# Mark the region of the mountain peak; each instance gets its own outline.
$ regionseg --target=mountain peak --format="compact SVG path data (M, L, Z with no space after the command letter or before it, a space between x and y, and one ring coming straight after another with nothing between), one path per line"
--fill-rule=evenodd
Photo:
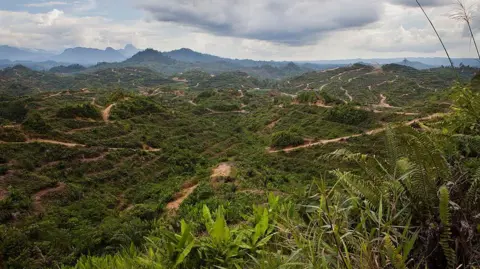
M292 62L289 62L284 68L284 69L289 70L301 70L301 68L296 64Z
M216 62L223 61L224 59L217 56L206 54L201 53L188 48L183 48L175 50L168 52L164 54L167 55L172 58L176 60L187 62Z
M193 49L187 48L181 48L179 49L178 50L178 51L187 52L196 52L192 50ZM196 53L198 53L197 51Z
M134 45L130 44L126 44L128 45L125 45L124 50L136 49L135 50L137 49Z
M134 55L130 58L125 61L125 62L130 63L137 63L152 62L171 63L175 62L174 60L158 51L151 48L139 52Z

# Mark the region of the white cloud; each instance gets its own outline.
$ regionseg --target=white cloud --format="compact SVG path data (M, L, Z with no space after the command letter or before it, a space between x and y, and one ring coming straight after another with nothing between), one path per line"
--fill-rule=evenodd
M216 35L248 38L253 39L264 40L292 45L314 44L323 34L333 31L365 26L378 20L383 8L382 4L375 0L354 1L350 0L302 0L298 1L284 0L166 0L159 1L154 0L139 0L137 5L148 12L156 20L166 22L172 22L193 27Z
M0 10L0 44L39 49L56 50L77 46L103 48L110 46L116 48L122 47L130 42L141 48L151 47L164 51L186 47L202 52L228 57L273 60L303 60L380 57L443 56L443 51L435 35L423 14L418 8L395 4L387 4L387 0L371 0L382 6L364 14L378 13L376 20L363 26L341 23L348 26L334 30L324 25L314 28L328 18L314 18L315 10L307 10L296 6L306 14L297 19L288 16L283 17L289 25L276 26L280 21L272 19L272 13L265 18L252 16L254 20L246 24L241 17L238 25L231 24L233 28L248 27L244 30L234 30L247 35L221 35L211 31L173 21L168 22L148 21L141 18L134 20L114 20L99 16L88 16L89 12L77 13L71 9L56 9L43 13L34 13ZM471 57L475 56L462 22L451 20L448 16L451 6L430 6L426 9L454 57ZM279 29L290 34L306 37L309 42L297 43L293 46L287 42L282 44L278 42L280 35L261 39L262 35L252 34L270 31L268 29ZM215 21L233 21L226 14L211 14ZM480 33L480 22L476 16L473 24L477 37ZM309 31L318 30L322 34L319 40L316 35L305 34L301 31ZM74 4L78 7L89 2L82 1ZM330 9L329 13L342 12L339 6L339 10ZM294 8L286 10L298 15ZM330 20L337 15L329 15ZM105 2L97 2L103 6ZM276 8L286 7L281 5Z
M51 1L49 2L31 3L23 5L26 7L47 7L63 5L67 5L69 3L57 1Z

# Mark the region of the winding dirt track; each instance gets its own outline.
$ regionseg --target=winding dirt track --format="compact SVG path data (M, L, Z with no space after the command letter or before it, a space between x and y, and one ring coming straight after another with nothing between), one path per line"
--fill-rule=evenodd
M322 91L326 86L330 84L331 83L327 83L322 85L321 86L319 89L319 91Z
M280 120L280 119L273 121L267 125L268 130L269 129L273 129Z
M173 201L167 204L166 208L170 211L174 211L178 210L183 201L189 197L198 186L198 184L196 184L196 185L185 188L180 192L177 194L177 198Z
M67 134L73 134L79 132L91 130L100 126L90 126L92 127L87 127L75 129L71 129L71 130L64 132Z
M353 100L353 97L347 92L349 91L344 88L342 86L341 89L342 90L344 91L346 96L349 98L350 102L354 101Z
M359 134L355 134L347 136L337 138L333 139L320 140L316 142L309 142L309 143L294 147L289 147L282 149L278 150L274 150L270 148L268 151L270 153L288 152L295 151L301 149L306 148L333 143L337 143L341 142L346 141L351 138L359 137L363 135L374 135L385 131L388 127L383 127L375 129ZM401 126L410 126L417 122L430 120L443 117L448 114L442 113L437 113L424 117L415 119L401 124Z
M47 196L53 193L55 193L60 192L66 189L67 185L63 182L59 182L56 187L44 189L38 192L32 196L34 210L37 214L45 211L45 210L42 204L42 200L44 196Z
M111 104L105 108L102 112L102 117L104 121L108 123L109 121L110 113L112 108L115 104L116 103L112 104Z
M82 144L73 143L57 141L56 140L38 139L30 139L24 142L19 142L22 143L43 143L60 145L68 147L86 147L86 145Z
M380 103L378 105L374 105L377 107L390 108L395 108L386 102L387 97L385 95L381 94L380 93L380 99L381 97Z

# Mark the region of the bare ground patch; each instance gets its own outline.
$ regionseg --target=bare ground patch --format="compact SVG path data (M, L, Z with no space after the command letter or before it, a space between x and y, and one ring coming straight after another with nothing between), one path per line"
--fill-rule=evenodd
M104 121L105 122L109 122L110 113L112 108L115 104L111 104L105 108L102 112L102 117Z
M183 202L185 200L189 197L198 186L198 184L193 181L188 181L190 182L186 182L182 187L182 190L175 195L174 200L167 204L166 208L171 212L173 211L177 211Z
M4 200L7 196L8 194L7 190L3 189L0 188L0 201Z

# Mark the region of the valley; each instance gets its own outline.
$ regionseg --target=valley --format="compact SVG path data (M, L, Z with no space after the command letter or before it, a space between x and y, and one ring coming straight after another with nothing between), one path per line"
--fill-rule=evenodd
M158 73L162 68L148 68L151 56L157 60L162 56L149 50L149 55L139 55L123 64L108 64L68 75L35 71L22 66L10 67L0 71L0 152L0 209L2 264L9 268L68 268L75 265L82 255L100 256L119 253L131 244L140 248L158 227L178 229L179 220L195 224L192 228L197 235L207 233L197 221L205 217L204 205L213 210L221 207L228 225L238 226L249 221L245 216L256 213L252 206L272 203L271 193L294 203L310 202L309 192L314 181L322 180L334 184L338 171L360 171L352 160L346 162L325 157L340 150L389 159L388 145L390 132L407 129L420 133L441 133L443 119L453 116L451 91L457 77L453 70L445 68L419 70L390 63L381 67L358 64L322 70L304 70L280 76L259 76L239 70L211 73L207 70L191 70L182 72ZM467 85L477 70L462 69L459 78Z

